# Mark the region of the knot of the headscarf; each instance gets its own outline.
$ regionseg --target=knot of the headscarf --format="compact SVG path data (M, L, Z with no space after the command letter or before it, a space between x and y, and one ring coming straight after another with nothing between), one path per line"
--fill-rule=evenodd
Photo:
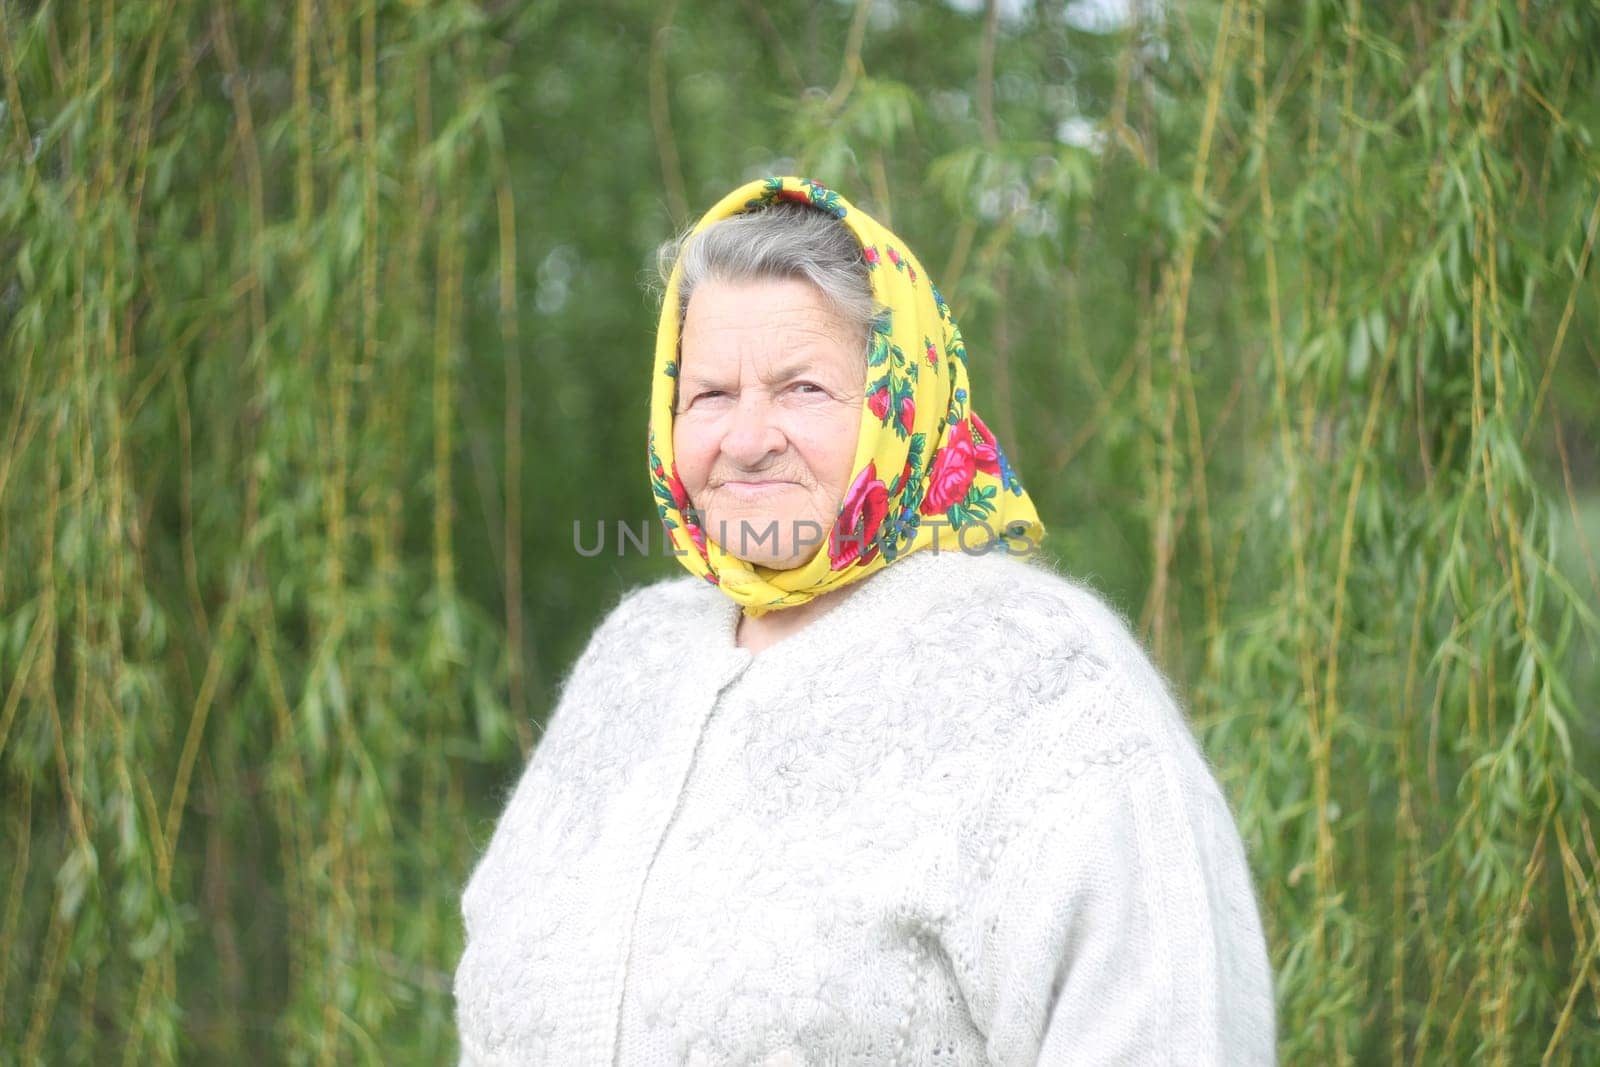
M714 584L752 615L795 605L868 576L912 552L926 550L1025 554L1037 547L1045 532L1033 505L995 436L974 409L966 348L950 309L919 261L899 237L822 184L795 176L752 181L728 194L699 220L689 239L719 220L790 199L830 213L850 230L862 247L876 301L883 308L872 326L854 474L832 528L810 561L785 571L752 565L728 553L702 529L678 474L671 445L679 351L679 267L674 268L665 290L657 336L648 439L650 476L657 509L678 559L691 571Z

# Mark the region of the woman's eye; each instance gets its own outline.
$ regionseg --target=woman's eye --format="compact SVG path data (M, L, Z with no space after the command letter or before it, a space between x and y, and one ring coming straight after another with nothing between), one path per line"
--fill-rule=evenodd
M793 389L798 392L809 394L820 394L826 391L814 383L806 382L799 382L794 385Z

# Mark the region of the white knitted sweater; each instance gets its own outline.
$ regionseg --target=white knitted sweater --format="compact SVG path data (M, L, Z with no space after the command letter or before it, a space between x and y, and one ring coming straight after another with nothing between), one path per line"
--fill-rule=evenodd
M692 576L665 581L629 594L593 635L462 896L466 943L454 980L463 1064L481 1065L1257 1064L1274 1062L1275 1020L1271 974L1245 852L1226 801L1172 696L1122 619L1090 590L1032 562L921 550L876 573L827 615L756 655L734 644L738 606Z

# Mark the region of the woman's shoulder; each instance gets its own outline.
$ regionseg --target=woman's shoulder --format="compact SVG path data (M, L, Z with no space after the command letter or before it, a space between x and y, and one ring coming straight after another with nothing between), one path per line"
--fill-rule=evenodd
M1088 579L1067 574L1040 556L1021 558L992 555L954 559L931 567L926 584L933 604L918 631L937 634L933 656L944 664L937 673L959 676L961 686L989 693L997 705L989 713L1004 716L1024 746L1056 736L1070 739L1073 750L1115 749L1126 745L1181 752L1183 761L1197 771L1195 740L1180 698L1120 609Z
M654 718L648 714L626 715L621 709L647 703L666 691L659 680L681 674L687 648L706 631L693 621L698 617L709 622L718 608L716 592L690 576L655 581L613 593L614 599L590 632L578 656L570 662L562 677L558 703L550 717L552 721L565 719L569 726L605 722L607 731L623 727L628 721ZM599 716L586 713L584 707L600 708Z
M674 633L682 632L696 620L709 622L718 607L719 593L692 575L679 575L647 582L614 593L611 606L596 624L589 642L591 649L620 643L633 646L657 643Z
M658 623L665 617L676 614L705 612L710 605L714 605L720 596L717 590L693 575L680 574L654 580L630 588L621 593L618 601L601 625L630 625L639 620Z
M927 583L936 610L959 614L965 622L966 639L997 646L993 652L1011 648L1019 658L1031 659L1065 649L1118 663L1149 658L1122 611L1086 577L1071 576L1041 554L1019 557L994 552L975 556L960 554L941 564Z

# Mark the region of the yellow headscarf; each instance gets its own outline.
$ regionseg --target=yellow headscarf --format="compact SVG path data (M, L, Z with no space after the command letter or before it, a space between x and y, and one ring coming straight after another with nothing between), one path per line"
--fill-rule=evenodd
M691 571L717 586L753 616L792 606L865 577L909 553L936 546L941 551L1028 553L1045 534L1033 504L993 435L973 409L966 352L959 329L942 296L901 239L833 191L807 178L781 177L754 181L731 192L704 215L690 236L725 218L791 199L837 216L861 243L868 264L875 300L884 308L873 328L853 478L836 522L812 560L784 571L750 564L730 554L700 528L676 470L672 446L679 349L679 266L674 268L664 296L657 338L648 435L651 480L658 511L679 560Z

